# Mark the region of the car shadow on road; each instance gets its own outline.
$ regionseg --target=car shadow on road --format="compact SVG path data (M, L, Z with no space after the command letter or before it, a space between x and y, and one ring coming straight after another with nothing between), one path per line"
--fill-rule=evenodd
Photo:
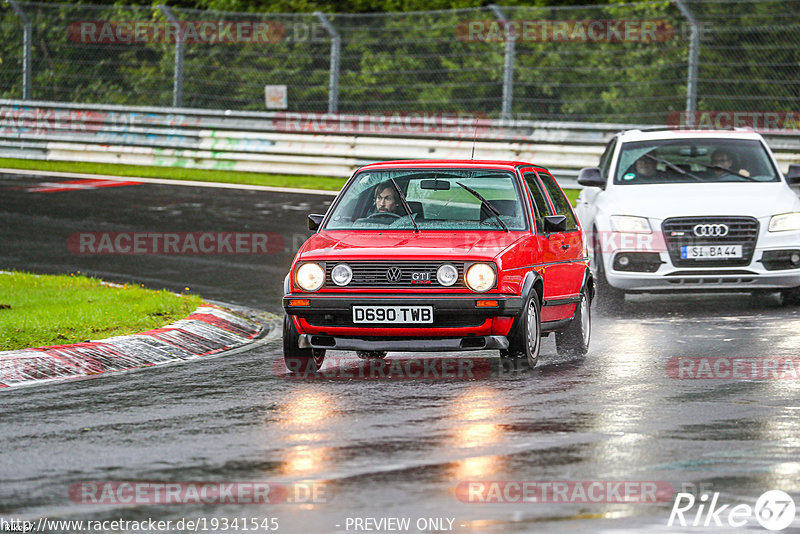
M697 317L704 318L725 315L750 315L754 313L775 312L797 309L791 306L784 306L779 292L753 293L720 293L688 294L684 293L664 294L638 294L626 295L624 302L610 305L597 302L592 306L592 311L596 318L628 319L635 318L662 318L666 317L687 318Z

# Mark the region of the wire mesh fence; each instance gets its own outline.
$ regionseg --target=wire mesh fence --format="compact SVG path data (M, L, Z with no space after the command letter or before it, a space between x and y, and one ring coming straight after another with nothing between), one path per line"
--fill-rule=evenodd
M800 0L683 0L692 22L675 2L663 1L574 7L492 7L404 13L360 14L231 13L135 6L105 6L12 2L0 8L0 98L52 101L246 110L285 109L290 112L387 113L467 113L494 118L661 124L687 107L687 92L694 87L698 109L741 111L795 111L800 101ZM693 71L690 51L692 31L696 34L697 64ZM278 94L268 98L267 87L277 86Z

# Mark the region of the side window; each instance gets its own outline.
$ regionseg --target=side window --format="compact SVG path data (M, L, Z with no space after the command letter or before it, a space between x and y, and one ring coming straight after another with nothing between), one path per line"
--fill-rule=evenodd
M539 175L553 202L555 208L558 215L564 215L567 219L567 226L566 231L573 231L577 230L577 223L569 201L562 192L553 177L549 173L541 172Z
M607 179L610 168L611 161L613 158L614 151L617 140L616 136L608 145L600 160L600 171L603 178Z
M531 193L532 198L534 202L534 212L537 230L537 232L541 232L544 224L544 216L554 215L539 182L536 177L536 174L532 172L526 172L523 175L526 182Z

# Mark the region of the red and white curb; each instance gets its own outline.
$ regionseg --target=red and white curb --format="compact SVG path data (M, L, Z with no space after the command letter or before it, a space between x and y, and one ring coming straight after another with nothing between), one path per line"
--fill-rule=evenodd
M191 315L164 327L136 334L74 344L42 347L0 352L0 388L12 387L86 377L106 373L124 371L211 356L248 346L259 340L264 332L264 327L257 322L232 313L218 306L206 304L197 308Z

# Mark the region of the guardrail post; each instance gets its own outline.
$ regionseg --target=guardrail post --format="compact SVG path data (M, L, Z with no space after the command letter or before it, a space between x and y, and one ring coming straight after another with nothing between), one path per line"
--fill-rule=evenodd
M511 116L513 93L513 84L514 78L513 73L515 58L515 41L516 35L512 35L508 28L508 20L505 15L498 6L494 4L489 5L497 18L503 23L503 27L506 35L505 48L503 85L501 117L505 120L511 120Z
M684 3L683 0L673 0L690 25L690 40L687 81L687 97L686 104L687 126L691 126L694 121L694 115L697 105L697 87L698 69L700 38L700 24L695 18L692 13Z
M325 15L320 12L315 12L315 14L330 35L331 39L330 78L329 76L329 90L328 113L336 113L338 109L339 78L341 45L341 38L338 32Z
M32 48L32 24L25 13L15 0L6 0L23 24L23 65L22 80L23 84L22 97L23 100L31 100L31 94Z
M165 5L159 5L158 7L169 21L177 26L176 31L175 56L174 62L173 107L182 107L183 93L185 42L184 33L181 29L179 21L170 8Z

